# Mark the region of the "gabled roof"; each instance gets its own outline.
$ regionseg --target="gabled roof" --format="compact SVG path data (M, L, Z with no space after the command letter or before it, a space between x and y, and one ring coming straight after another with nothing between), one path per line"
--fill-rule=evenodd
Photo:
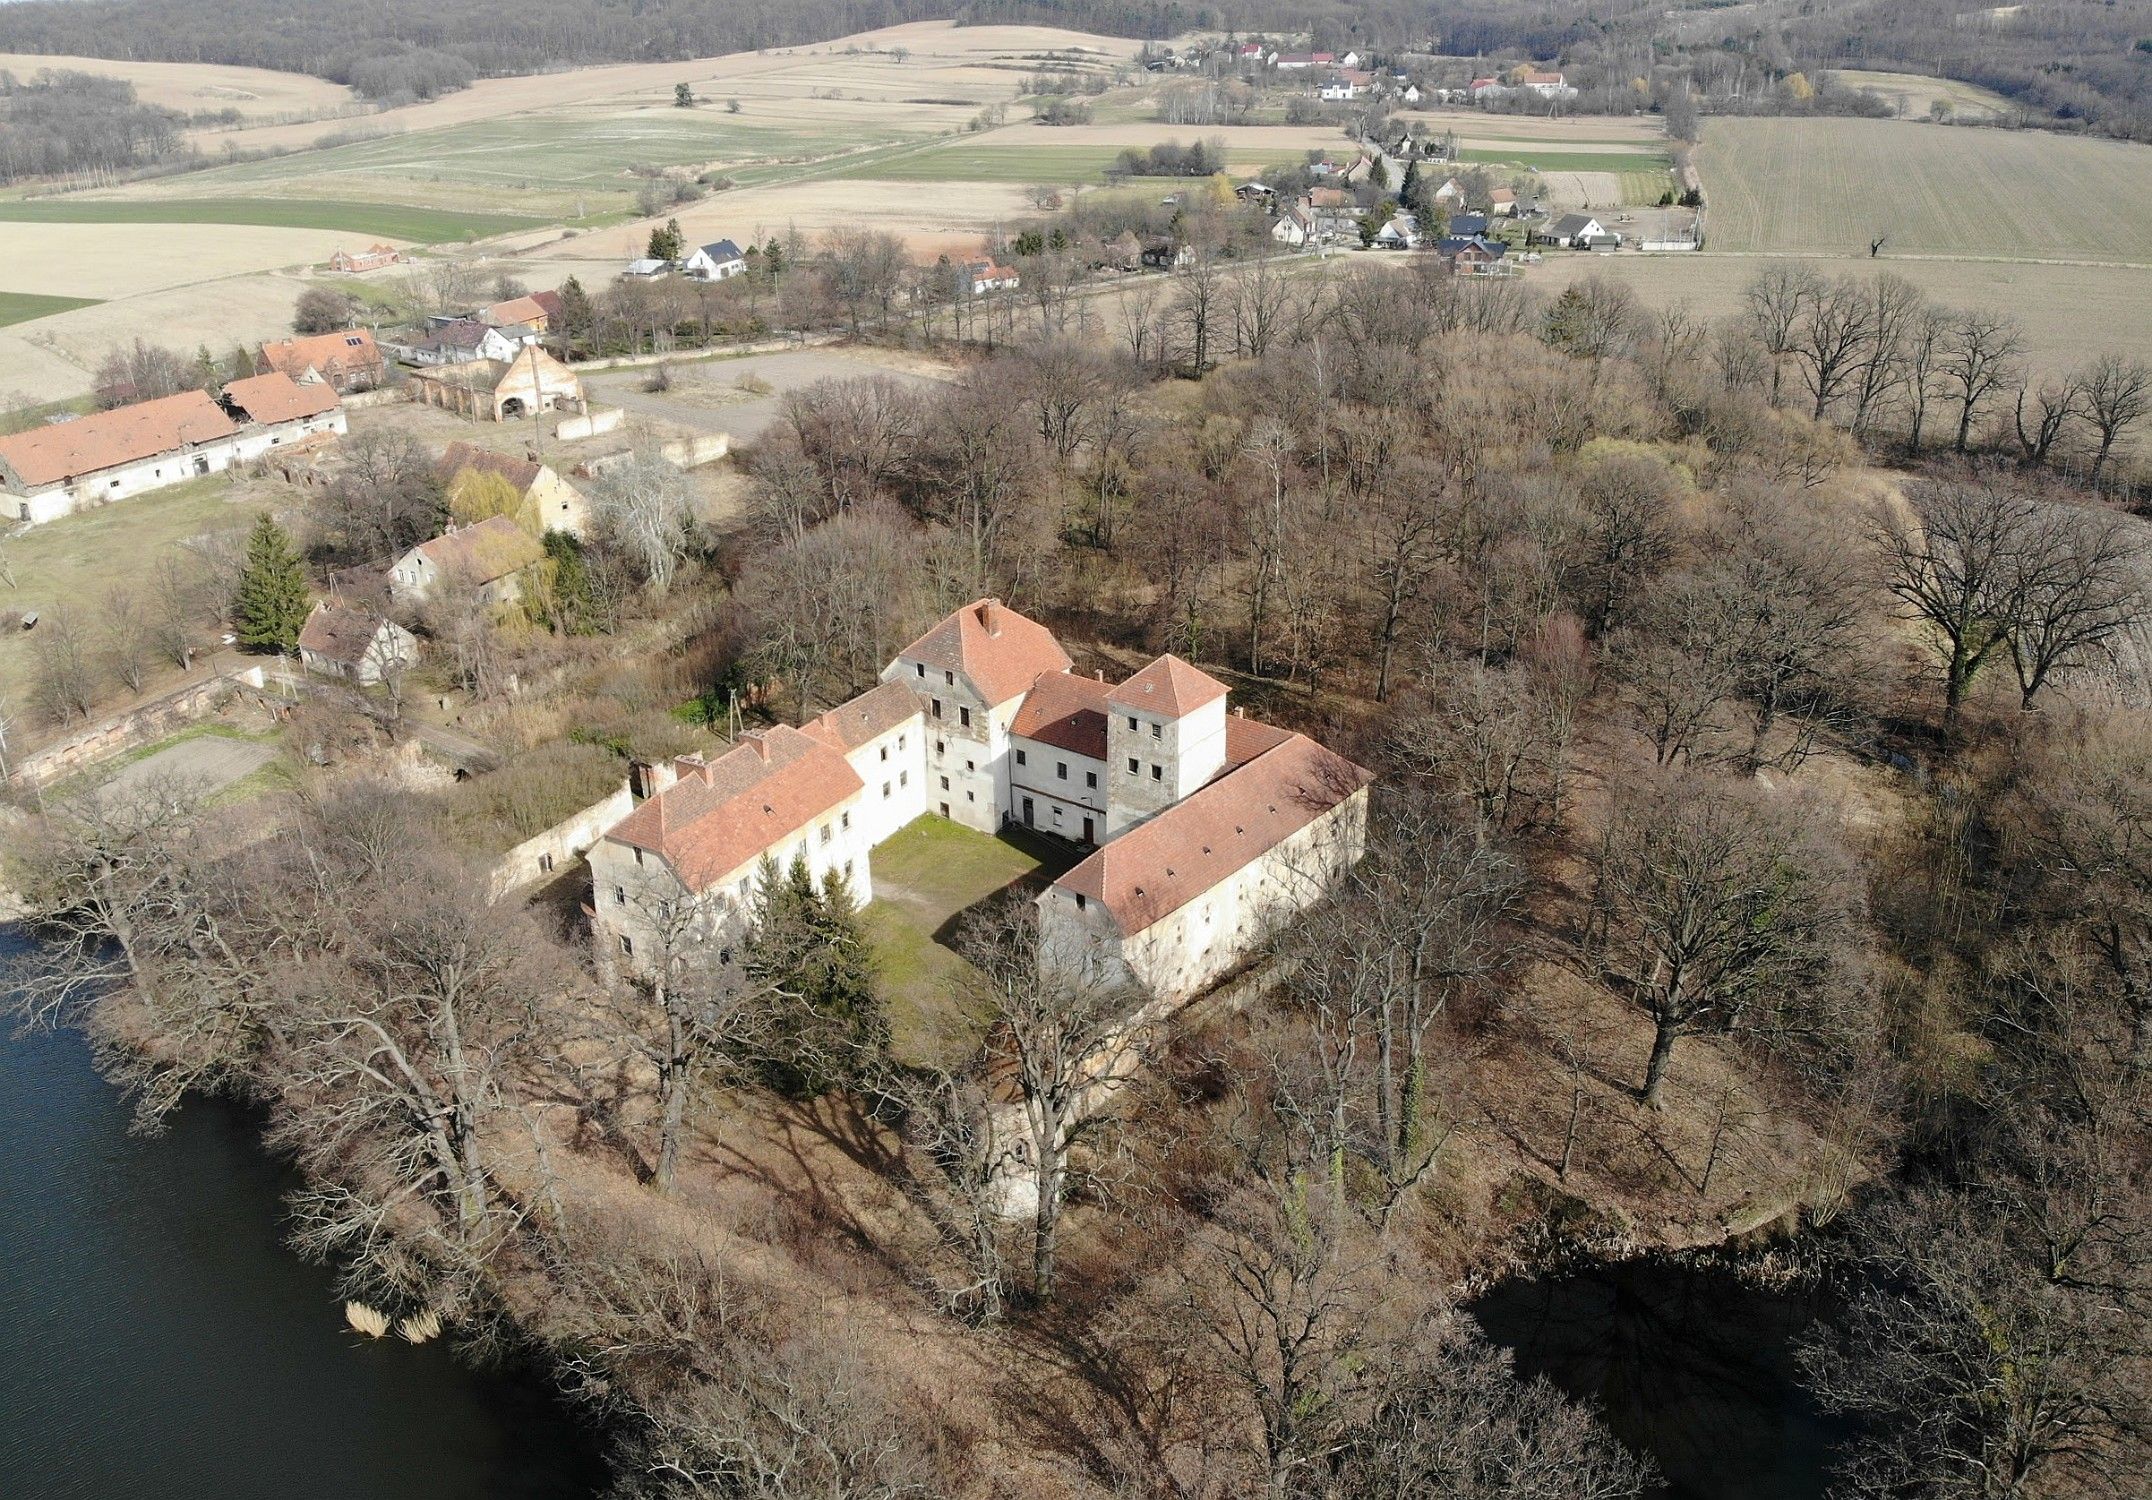
M478 317L478 321L497 327L516 326L544 321L548 310L534 297L526 295L497 303L483 310Z
M1447 257L1453 257L1469 249L1482 253L1491 258L1497 259L1505 255L1508 247L1505 242L1488 240L1483 235L1445 237L1439 244L1438 253Z
M561 293L556 290L541 290L530 294L530 300L538 305L547 315L550 320L557 320L563 315L565 303Z
M744 254L733 240L728 238L698 247L713 261L720 263L733 260L744 260Z
M1549 226L1547 232L1552 235L1563 237L1572 237L1599 223L1595 217L1587 214L1572 213L1561 216Z
M688 758L676 763L680 778L670 787L645 801L607 833L606 838L660 854L691 893L697 893L783 844L863 788L861 780L837 751L801 730L781 726L745 738L725 755L705 764Z
M893 679L858 695L834 709L800 726L801 731L844 754L877 738L923 712L915 693L900 679Z
M1067 671L1072 662L1048 629L996 599L982 597L954 611L899 653L902 658L964 675L990 705L998 705L1025 693L1041 675Z
M497 330L485 323L473 318L461 318L439 326L415 343L414 347L467 350L476 350Z
M341 404L335 388L323 383L298 384L284 371L274 370L269 373L230 382L223 390L224 400L256 423L271 424L298 420L335 410Z
M1149 820L1109 841L1055 882L1055 887L1100 903L1125 936L1140 932L1221 884L1369 784L1371 773L1301 735L1293 734Z
M0 439L0 456L26 486L54 483L231 436L238 430L227 414L201 390L195 390L48 425Z
M518 573L544 556L540 543L507 516L494 516L475 524L459 528L418 545L415 550L442 570L478 587Z
M388 622L373 613L325 601L316 604L306 621L298 638L300 649L343 663L355 665L365 660L377 636Z
M261 362L297 380L310 369L319 371L376 366L383 362L371 331L363 328L352 328L324 334L270 341L260 345Z
M1107 752L1108 723L1106 713L1107 699L1113 689L1102 681L1065 672L1053 672L1039 676L1010 726L1010 733L1096 760L1103 760Z
M1227 696L1226 686L1177 656L1163 654L1110 692L1107 702L1116 709L1138 711L1174 720Z
M435 464L435 475L445 485L466 469L496 474L507 480L521 494L527 494L546 467L535 460L515 457L479 447L463 440L455 440L449 444Z

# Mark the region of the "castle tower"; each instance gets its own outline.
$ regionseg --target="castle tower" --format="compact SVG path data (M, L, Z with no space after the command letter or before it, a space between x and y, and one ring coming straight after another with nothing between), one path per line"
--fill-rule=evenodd
M1226 686L1170 653L1160 657L1113 690L1108 697L1108 800L1106 837L1111 838L1178 803L1217 775L1226 765Z

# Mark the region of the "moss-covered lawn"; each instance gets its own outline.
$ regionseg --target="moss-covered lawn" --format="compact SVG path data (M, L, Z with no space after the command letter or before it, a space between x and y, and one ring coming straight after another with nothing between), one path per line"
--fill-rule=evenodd
M863 923L876 945L882 988L889 1007L896 1055L907 1062L954 1062L978 1042L984 1019L971 992L971 966L949 946L960 913L1013 884L1035 890L1074 863L1075 851L1052 841L1010 833L990 837L931 814L917 820L876 848L871 859L875 897L863 914Z

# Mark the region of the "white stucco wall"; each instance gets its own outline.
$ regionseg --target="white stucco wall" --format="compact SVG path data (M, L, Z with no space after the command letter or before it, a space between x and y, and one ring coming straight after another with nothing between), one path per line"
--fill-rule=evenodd
M1051 887L1039 897L1043 960L1088 966L1100 979L1133 981L1161 1003L1174 1004L1190 998L1238 967L1275 927L1313 904L1364 852L1367 792L1364 788L1240 870L1141 931L1123 936L1108 911L1059 887Z
M1117 705L1108 704L1108 830L1116 835L1186 798L1211 780L1226 763L1226 699L1222 697L1178 719Z
M889 731L847 753L846 760L865 785L858 817L867 843L875 846L929 810L925 716L916 714Z
M1017 825L1034 827L1075 841L1096 843L1104 840L1107 828L1107 763L1023 736L1011 735L1007 749L1010 784L1008 818ZM1032 816L1027 822L1023 812L1026 797L1033 801ZM1088 839L1085 832L1086 818L1092 825Z

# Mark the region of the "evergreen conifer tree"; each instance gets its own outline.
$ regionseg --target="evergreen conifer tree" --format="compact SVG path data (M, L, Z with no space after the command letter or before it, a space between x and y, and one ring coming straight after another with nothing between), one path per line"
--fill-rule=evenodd
M778 998L778 1008L760 1067L766 1082L777 1092L800 1099L816 1097L863 1075L887 1052L888 1023L876 985L870 951L847 883L839 875L818 887L803 858L797 857L783 873L770 860L763 862L753 933L742 955L748 977Z
M303 563L285 530L266 512L258 520L250 536L232 610L240 644L247 650L267 652L287 652L294 649L311 607Z

